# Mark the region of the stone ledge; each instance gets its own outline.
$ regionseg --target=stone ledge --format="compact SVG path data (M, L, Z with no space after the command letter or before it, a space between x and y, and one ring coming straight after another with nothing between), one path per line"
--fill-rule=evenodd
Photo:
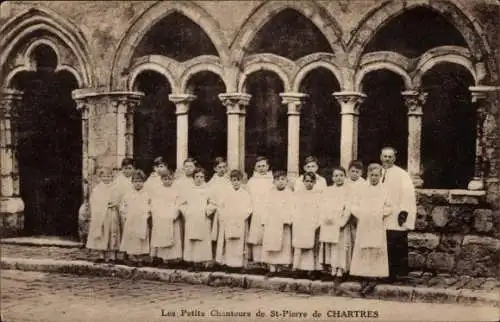
M66 248L80 248L84 246L84 244L80 242L75 242L73 241L54 238L32 237L15 237L11 238L4 238L0 239L0 244L16 245L31 246L52 246Z
M239 274L231 274L220 272L189 272L182 270L145 267L138 268L120 265L104 264L97 264L87 261L71 261L43 259L1 258L1 269L30 271L53 272L79 275L102 276L162 281L173 283L200 284L215 286L227 286L249 288L256 288L279 291L303 293L314 295L328 295L354 297L359 297L360 284L356 282L345 282L338 285L331 282L327 282L304 280L298 280L287 278L267 278L263 276ZM412 302L445 303L463 303L464 305L499 306L498 293L468 290L454 290L434 288L380 284L375 287L374 292L366 297L379 299Z

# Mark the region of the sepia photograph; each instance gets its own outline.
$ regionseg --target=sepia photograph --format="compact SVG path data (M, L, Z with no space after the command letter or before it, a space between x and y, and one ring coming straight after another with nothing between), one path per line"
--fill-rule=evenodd
M500 0L175 0L171 1L4 1L0 3L0 322L313 321L500 321Z

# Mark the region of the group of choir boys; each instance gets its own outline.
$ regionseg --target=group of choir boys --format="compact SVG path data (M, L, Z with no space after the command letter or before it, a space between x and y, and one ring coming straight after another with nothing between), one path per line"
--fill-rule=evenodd
M389 272L386 232L383 220L392 213L391 202L381 181L383 167L376 163L368 165L366 180L362 178L363 164L359 161L352 161L347 170L341 167L334 168L332 172L333 186L327 186L326 179L317 174L319 161L314 157L306 157L304 164L304 174L291 183L285 171L270 172L266 157L257 157L252 177L245 183L243 173L239 170L228 171L226 162L222 157L215 160L213 177L206 183L206 171L198 167L194 158L185 160L182 175L175 179L160 156L154 160L153 171L147 180L143 172L135 169L133 159L124 158L119 174L114 178L110 169L99 169L100 182L93 189L90 198L90 224L86 247L100 252L98 261L123 262L133 265L151 264L165 266L181 263L188 264L188 270L203 270L214 263L224 270L232 272L244 270L250 262L266 267L268 277L292 269L293 276L306 276L310 278L335 279L348 274L372 279L387 277Z

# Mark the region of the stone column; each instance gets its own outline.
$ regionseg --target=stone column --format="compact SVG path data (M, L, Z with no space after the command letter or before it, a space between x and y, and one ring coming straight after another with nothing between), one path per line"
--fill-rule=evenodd
M288 93L281 93L279 94L282 99L282 104L287 105L288 125L288 134L287 173L290 179L295 179L299 173L300 136L300 109L308 95L303 93L295 93L292 92Z
M407 169L411 177L415 187L422 187L423 183L422 176L421 151L422 123L423 108L428 94L418 90L402 91L403 98L408 109L408 158Z
M176 105L177 125L177 135L176 162L178 172L181 168L182 170L184 160L188 157L188 134L189 136L188 118L189 106L192 101L196 99L196 95L186 94L170 94L168 99Z
M0 194L0 237L12 237L20 234L24 227L24 204L20 196L19 185L19 178L16 153L17 139L17 127L15 118L22 103L22 92L12 89L4 89L0 94Z
M229 169L239 169L244 171L245 135L245 109L251 99L251 95L244 93L223 93L218 95L218 96L222 103L227 109L227 160Z
M365 94L357 92L335 92L333 95L341 105L341 139L340 145L341 149L340 154L340 164L347 169L349 162L357 158L358 133L358 129L359 107L366 97Z

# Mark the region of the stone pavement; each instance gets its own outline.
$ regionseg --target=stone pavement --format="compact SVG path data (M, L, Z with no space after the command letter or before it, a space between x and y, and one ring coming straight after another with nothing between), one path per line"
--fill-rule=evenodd
M394 302L369 299L355 299L320 295L316 296L255 289L246 289L223 286L211 287L204 285L192 285L110 277L80 276L51 273L4 270L1 276L1 311L4 322L68 322L84 322L117 321L132 322L145 321L276 321L280 320L303 321L360 321L498 321L498 309L491 307L481 307L456 304L435 304ZM256 316L259 309L265 316ZM234 317L238 314L245 314L245 317Z

